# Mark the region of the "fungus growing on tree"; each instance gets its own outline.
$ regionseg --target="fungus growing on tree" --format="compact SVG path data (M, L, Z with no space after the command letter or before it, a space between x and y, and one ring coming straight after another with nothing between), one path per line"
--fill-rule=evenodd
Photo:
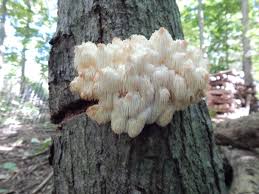
M178 40L174 41L168 31L164 28L160 28L159 30L154 32L148 41L143 35L132 35L129 39L123 40L115 37L110 44L95 44L91 42L84 43L75 47L75 57L74 64L79 76L74 79L70 85L71 91L78 93L82 99L89 100L98 100L98 104L91 106L86 110L86 114L92 119L101 124L111 121L112 130L117 134L126 133L131 137L135 137L140 134L145 124L149 124L156 123L160 126L166 126L172 119L174 112L178 110L182 110L191 104L199 101L205 94L208 78L208 72L207 70L208 60L202 56L202 52L198 49L188 48L186 40Z

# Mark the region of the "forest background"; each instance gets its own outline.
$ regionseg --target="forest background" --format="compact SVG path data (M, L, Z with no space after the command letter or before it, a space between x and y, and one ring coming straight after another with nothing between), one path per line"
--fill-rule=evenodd
M55 32L57 13L57 2L44 0L1 0L0 19L0 89L1 93L0 98L0 124L9 124L21 120L26 121L39 120L42 115L46 120L48 92L47 84L48 82L48 57L50 49L49 41ZM189 41L191 45L199 47L208 55L211 65L210 72L214 73L222 70L233 69L238 71L242 70L242 60L243 52L251 60L252 64L251 74L257 86L259 82L259 40L258 36L259 22L259 2L256 0L249 0L247 7L248 16L246 21L242 21L244 12L242 12L242 1L238 0L178 0L177 2L180 10L183 29L185 35L185 39ZM245 52L243 49L242 39L245 27L247 28L245 36L249 39L249 47ZM243 26L245 22L248 26Z
M48 179L52 172L48 164L48 151L51 143L50 134L55 131L55 127L50 124L48 104L48 60L50 49L49 43L55 32L57 19L57 0L0 0L0 142L0 153L5 153L0 156L0 183L5 181L6 187L0 187L0 193L6 192L16 182L16 189L28 190L39 185L43 182L40 178ZM185 37L189 44L202 49L208 57L211 65L210 72L215 73L225 70L231 70L242 71L246 65L244 58L250 63L251 67L244 75L251 75L253 84L257 85L257 99L259 96L259 0L177 0L181 15L182 25ZM244 39L246 43L244 50ZM51 190L51 184L48 189Z

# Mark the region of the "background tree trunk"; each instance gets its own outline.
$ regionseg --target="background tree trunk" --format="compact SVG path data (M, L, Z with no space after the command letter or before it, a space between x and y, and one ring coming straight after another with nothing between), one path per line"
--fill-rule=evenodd
M254 84L253 85L252 67L251 48L250 44L250 40L247 34L249 27L249 4L248 0L243 0L241 1L242 17L242 24L243 28L242 37L243 48L242 63L244 74L244 80L245 84L248 89L253 90ZM255 95L248 94L246 100L246 106L250 108L249 111L249 113L258 111L257 101Z
M0 15L0 68L1 70L1 66L3 63L3 52L1 46L3 45L6 33L5 35L5 25L7 10L6 8L7 0L1 0Z
M24 34L24 39L22 41L23 49L22 47L21 55L21 59L20 63L21 69L20 86L20 96L22 97L24 95L26 84L26 77L25 73L26 63L26 53L29 39L31 38L30 35L30 25L32 21L32 17L28 16L26 19L26 24L25 28L27 31L28 32ZM30 13L32 11L31 9L31 5L29 0L28 0L24 2L26 6L28 12Z
M204 20L203 5L202 0L198 0L198 18L199 32L200 48L202 50L203 50L204 40Z
M25 81L26 81L25 73L26 57L26 50L28 50L24 47L26 46L24 46L21 53L21 60L20 64L21 66L21 70L20 85L20 96L22 97L24 93L25 89L25 83L26 85Z
M4 41L5 35L6 35L5 32L5 25L7 10L6 8L7 0L3 0L1 1L0 14L0 46L2 46Z
M127 38L132 34L142 34L149 38L151 34L161 26L167 28L175 40L183 38L178 8L174 0L153 1L125 0L106 1L102 0L85 1L81 0L58 0L58 22L57 31L51 42L52 46L49 62L49 87L50 97L49 101L52 121L59 124L59 135L54 137L53 157L52 161L54 169L54 193L116 193L120 194L133 193L137 194L146 193L175 193L179 194L184 193L188 194L203 193L225 193L225 187L221 162L215 147L210 119L208 115L207 107L204 101L176 113L172 121L168 126L163 128L156 125L147 125L139 136L133 139L125 135L118 136L111 131L110 124L100 125L88 118L83 112L91 102L80 100L78 96L72 94L69 90L69 84L76 74L73 67L74 46L84 41L103 42L107 43L114 37Z
M242 22L243 30L242 34L243 52L242 60L244 75L245 83L247 86L251 86L253 85L252 70L252 63L251 56L249 56L249 51L251 50L250 45L250 41L248 37L247 36L247 32L249 28L249 16L248 18L249 11L249 7L248 0L243 0L241 1L242 17Z

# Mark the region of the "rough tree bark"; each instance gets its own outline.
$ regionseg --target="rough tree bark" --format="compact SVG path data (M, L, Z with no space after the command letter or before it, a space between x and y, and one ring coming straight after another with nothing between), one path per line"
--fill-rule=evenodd
M197 193L212 194L225 193L225 187L221 162L215 146L212 134L212 128L206 105L204 101L176 113L172 121L168 126L163 128L156 125L148 125L138 137L132 139L125 135L118 136L111 131L110 124L100 125L88 118L83 112L91 102L82 101L70 92L68 87L75 74L73 67L73 54L74 46L85 41L102 42L107 43L114 37L128 38L132 34L142 34L149 37L153 31L163 26L169 30L175 40L183 37L179 12L174 0L151 1L129 0L115 0L111 1L99 0L58 0L58 24L56 33L51 42L52 46L49 62L49 88L50 96L49 101L52 121L59 124L59 135L53 137L54 144L52 161L54 170L54 193L116 193L120 194L133 193L137 194L146 193L178 193L193 194Z

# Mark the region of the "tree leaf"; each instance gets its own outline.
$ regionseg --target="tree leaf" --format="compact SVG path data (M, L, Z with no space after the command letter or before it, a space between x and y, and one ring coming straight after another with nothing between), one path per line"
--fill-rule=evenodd
M3 167L1 168L8 170L14 171L18 169L17 168L16 163L10 162L6 162L0 166Z
M0 188L0 193L7 193L9 191L6 189Z
M31 141L32 144L39 144L40 142L40 140L36 138L32 138Z

